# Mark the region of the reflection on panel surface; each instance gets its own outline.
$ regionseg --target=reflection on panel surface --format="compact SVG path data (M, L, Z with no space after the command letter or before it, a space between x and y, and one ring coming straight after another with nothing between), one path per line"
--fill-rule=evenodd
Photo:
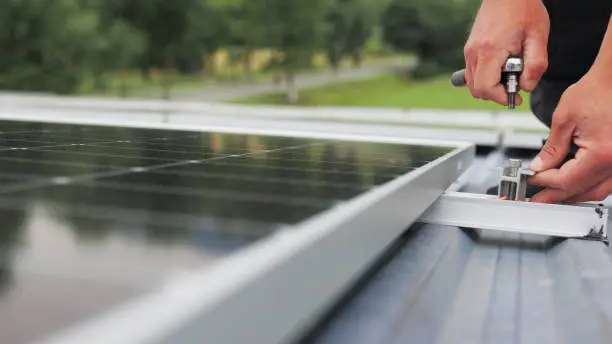
M265 136L41 124L0 121L0 342L22 343L59 329L151 289L176 276L209 265L222 257L289 225L296 224L423 165L449 152L451 148L349 142ZM26 324L24 319L35 319Z

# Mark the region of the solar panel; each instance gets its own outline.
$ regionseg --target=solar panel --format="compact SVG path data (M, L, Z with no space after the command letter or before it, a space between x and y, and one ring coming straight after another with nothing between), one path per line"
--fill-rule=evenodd
M195 271L204 271L258 243L295 228L403 177L437 160L457 153L457 145L436 146L374 140L370 141L222 132L206 132L1 121L0 131L0 343L30 342L78 325L83 319L94 319L129 301L155 291L165 284ZM461 169L461 165L446 178L449 182Z

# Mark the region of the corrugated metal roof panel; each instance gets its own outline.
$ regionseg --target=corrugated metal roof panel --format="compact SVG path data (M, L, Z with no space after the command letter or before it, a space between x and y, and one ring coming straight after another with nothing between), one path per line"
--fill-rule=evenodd
M598 242L578 241L567 241L554 245L540 237L517 234L482 232L476 242L461 230L430 226L424 226L409 238L393 260L372 277L365 287L326 327L314 343L497 343L612 343L610 316L612 312L612 257L609 248Z
M547 237L488 231L465 231L458 228L427 225L415 229L403 239L393 259L370 276L359 292L328 321L318 329L318 335L308 339L308 343L329 344L340 343L363 344L382 343L496 343L612 343L612 250L603 243L577 240L558 241ZM493 172L481 160L482 171Z

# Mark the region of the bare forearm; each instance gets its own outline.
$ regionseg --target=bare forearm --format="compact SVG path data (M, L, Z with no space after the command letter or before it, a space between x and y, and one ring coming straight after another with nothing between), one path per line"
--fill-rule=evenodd
M608 27L603 40L598 54L595 60L591 69L591 72L608 74L612 75L612 17L608 23Z

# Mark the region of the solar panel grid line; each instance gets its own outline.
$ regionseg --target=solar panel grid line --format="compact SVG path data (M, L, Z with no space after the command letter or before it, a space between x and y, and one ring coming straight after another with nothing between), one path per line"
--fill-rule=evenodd
M333 182L322 180L315 180L304 178L281 178L267 177L253 176L242 174L222 173L202 172L192 172L169 169L165 169L161 170L148 171L149 173L201 178L221 178L242 181L252 181L262 183L271 183L286 184L310 186L324 186L328 188L344 188L355 189L364 191L370 188L357 185L354 183L333 181Z
M19 192L34 188L39 188L58 184L57 181L61 180L63 184L85 181L108 177L118 176L131 173L139 173L158 169L203 163L215 160L249 156L256 153L248 152L250 153L236 154L213 157L205 159L181 161L151 166L135 166L125 169L125 168L89 174L84 174L71 177L53 177L46 181L40 181L35 184L28 183L0 188L0 194ZM96 166L90 164L86 165L74 163L65 163L53 161L43 161L52 164L57 164L77 166L100 167L106 167L100 165ZM267 150L267 152L272 152L277 150L292 149L300 149L309 145L303 145L301 146L287 147L275 149ZM8 158L0 157L0 160L19 161L28 162L32 160L25 159ZM36 160L36 162L41 162L41 160Z
M121 169L123 166L113 165L101 165L89 163L84 163L64 162L55 160L39 159L29 159L13 157L0 157L1 160L12 162L25 162L37 164L60 165L78 167L85 167L100 168L104 169L113 168ZM181 160L176 160L179 164L169 164L161 168L166 168L191 164L202 163L213 163L219 165L242 167L252 166L249 164L229 163L216 161L228 157L228 155L217 155L207 159ZM313 168L301 168L277 166L261 166L261 168L268 169L288 170L308 172L316 172L325 171L325 173L336 174L355 174L355 172L348 171L328 170ZM251 156L261 154L261 152L254 152L256 153L235 154L231 157L235 158L238 157ZM151 166L136 166L133 168L139 168L151 170ZM385 167L385 165L372 165L379 167ZM398 167L398 165L388 165L391 167ZM361 173L373 173L371 172L358 172ZM344 165L354 165L352 164L341 164ZM396 176L397 174L390 174L390 175ZM32 151L36 151L38 150L30 149ZM155 164L153 167L158 168ZM111 156L115 158L119 156ZM300 160L292 160L296 162Z
M70 143L68 144L60 144L37 146L32 146L16 147L4 148L0 149L0 152L4 151L25 150L33 150L44 151L41 149L55 148L78 147L85 146L94 147L98 145L90 143ZM103 144L126 143L126 141L117 140L119 141L100 141L99 145ZM1 140L4 141L14 141L22 143L46 143L44 142L39 142L23 140ZM52 142L46 142L49 143L54 143Z
M111 158L139 159L146 160L150 160L164 162L162 161L172 162L185 161L181 159L176 159L153 157L145 157L139 156L137 157L128 155L108 154L97 153L89 152L82 152L55 150L31 148L26 148L25 150L55 154L61 155L66 154L77 156L83 155L90 156L95 156Z
M73 139L75 133L71 131L70 135L64 134L60 131L52 129L39 129L41 130L21 131L20 130L14 131L4 131L0 132L0 137L9 137L13 135L24 136L30 136L34 135L39 138L41 134L44 134L45 138L58 138ZM163 136L155 138L156 137L133 135L130 137L132 142L137 142L140 140L168 140L168 138ZM98 127L81 127L77 128L80 134L88 134L95 133L100 131ZM88 136L87 139L105 141L116 138L115 136L106 134L102 135L97 134L97 137ZM183 136L187 138L193 138L199 135L190 133Z
M47 129L42 129L40 130L30 130L12 131L0 131L0 135L14 134L18 134L37 133L45 133L50 131Z
M63 161L51 160L42 159L36 158L38 159L32 159L12 157L6 157L0 156L0 161L14 162L18 162L31 163L43 165L58 165L70 167L82 167L101 168L105 168L112 167L112 165L103 165L88 163L67 162Z
M85 282L103 284L94 274L83 273L79 281L67 267L73 266L75 276L84 265L62 265L60 260L42 260L40 244L30 247L16 246L14 237L26 235L35 240L67 240L55 250L77 249L103 270L101 277L116 278L116 288L131 281L124 273L144 273L143 280L160 281L166 268L156 272L154 261L127 259L115 277L110 263L118 261L113 242L132 243L143 253L156 247L166 247L193 255L198 259L197 271L214 271L229 258L239 256L256 246L287 236L324 214L335 213L366 195L380 192L395 180L419 172L419 166L427 165L422 155L437 161L471 149L467 144L442 143L439 150L425 147L417 140L394 138L376 138L366 135L323 135L304 132L295 137L285 132L273 131L263 136L246 128L215 133L200 132L201 127L179 132L175 129L97 126L88 127L42 123L21 124L4 122L1 127L16 131L31 126L47 128L36 133L7 136L8 138L82 145L78 146L21 150L14 152L0 152L0 173L15 174L23 172L24 180L0 182L0 220L12 237L0 238L7 246L0 253L7 254L15 249L22 254L39 253L39 260L21 270L19 264L8 266L8 273L44 282L60 278L81 285ZM56 304L42 314L55 314L65 330L76 324L69 319L61 319L62 307ZM9 327L9 332L0 333L0 340L20 336L30 342L37 338ZM61 299L53 289L30 290L30 299L44 295ZM99 305L88 312L91 317L104 314L110 305ZM184 267L189 259L180 258L171 266ZM19 291L25 285L21 277L12 282ZM358 226L373 219L366 214L358 214L363 217ZM399 215L410 216L403 211L386 217L387 222ZM92 286L91 297L105 288ZM17 141L3 141L0 136L0 148ZM352 248L371 243L367 239ZM0 304L0 319L6 311ZM4 281L0 270L0 290ZM150 286L155 290L161 286L155 283ZM26 309L22 318L30 318ZM13 298L19 304L27 301ZM438 175L439 181L449 176ZM7 297L0 291L0 300ZM106 256L110 261L98 260Z
M40 157L32 158L26 158L14 156L7 156L7 154L4 154L6 156L0 156L0 161L1 160L12 162L22 162L39 164L54 165L61 165L79 167L97 167L105 169L110 167L117 168L124 168L124 166L118 165L105 164L105 165L91 163L81 162L68 162L56 159L44 159ZM169 160L163 160L166 161L172 161L176 162L183 161L194 161L205 160L206 158L201 159L191 159ZM34 153L39 152L44 153L44 151L40 151L33 149L21 149L17 151L28 151ZM136 160L143 159L143 158L134 156L134 157L125 156L125 158ZM212 157L215 158L227 157L227 155L216 155ZM109 156L115 158L119 158L121 157L115 156ZM92 156L92 154L86 154L84 155ZM7 150L5 153L9 153ZM97 156L103 156L102 154ZM0 155L2 154L0 150Z
M63 154L82 155L91 155L107 157L129 158L133 156L110 154L106 154L87 152L59 151L52 149L39 149L44 147L25 147L20 150L30 150L40 152L59 153ZM397 166L397 163L386 164L374 163L369 164L367 163L361 163L337 161L319 160L321 163L335 165L355 165L359 166L368 165L373 165L381 167L390 166ZM300 159L292 159L281 157L268 156L267 159L272 160L292 161L299 162L309 162L312 160ZM80 149L84 147L88 148L93 147L97 147L96 145L80 144L72 144L68 145L58 146L55 148L63 148L70 147ZM157 158L141 157L139 158L144 159L174 161L178 161L182 159ZM252 152L251 155L255 155L271 153L271 151L264 151L260 152ZM428 162L426 161L413 160L412 162L419 163ZM123 149L122 147L118 147L115 149ZM388 163L389 159L384 160ZM173 151L164 151L168 153Z
M295 167L279 166L275 166L259 165L258 168L269 170L284 171L310 172L326 174L348 175L367 174L372 174L375 172L365 171L356 172L354 171L330 170L323 168L303 168ZM245 168L251 166L251 164L246 164L226 162L212 161L203 161L201 166L212 165L234 167ZM387 173L380 175L393 176L395 177L399 175L396 173ZM403 166L394 166L399 169ZM406 171L403 168L402 171Z
M104 147L108 146L119 149L130 149L126 147L117 146L116 144L162 144L165 146L175 146L183 148L202 148L202 146L173 144L168 142L173 142L168 138L150 138L146 140L122 140L112 139L110 137L97 139L88 138L87 140L79 139L77 143L72 142L63 144L60 146L73 146ZM24 143L53 143L57 141L44 141L26 140L19 138L12 138L8 139L0 140L0 142L5 141ZM36 146L28 147L29 148L37 148ZM187 136L182 138L184 139L190 137ZM74 138L68 141L75 141ZM41 146L43 149L47 145ZM57 147L61 145L53 145ZM240 151L247 151L245 149Z
M42 118L36 118L5 116L0 116L5 121L19 121L25 123L44 123L52 125L76 125L101 128L107 128L119 125L121 128L142 129L193 132L211 132L227 134L250 135L262 135L278 137L306 138L311 139L331 139L343 141L353 141L360 142L417 145L449 147L465 147L473 144L463 138L457 139L447 139L438 136L432 137L416 137L405 134L384 134L374 131L356 133L352 132L329 132L300 129L276 128L272 126L264 128L239 126L217 125L190 123L161 123L130 121L122 119L118 121L112 119L108 121L99 119L87 118L65 118L59 119L46 117Z
M70 144L66 144L58 145L57 142L51 141L26 140L22 139L16 139L0 138L0 142L4 144L8 142L24 143L27 144L31 143L44 144L40 146L34 146L37 147L47 147L52 146L50 147L57 146L65 146ZM10 149L17 149L15 148L7 148ZM2 150L7 149L6 147Z
M342 165L361 166L365 166L388 167L397 167L399 163L394 163L396 162L389 163L389 160L386 160L386 163L378 163L374 162L370 163L365 162L365 163L345 161L335 161L320 159L320 163L324 164L333 165ZM277 160L289 162L310 162L310 160L304 159L294 159L279 157L270 156L266 159L273 160ZM427 161L411 160L412 163L423 163Z
M141 143L156 142L161 141L166 142L170 139L166 137L159 137L155 138L149 137L142 137L139 139L135 137L131 137L130 139L122 140L118 140L113 136L101 136L95 137L89 136L85 138L79 136L79 140L87 139L86 143L97 143L104 144L104 142L113 141L124 143ZM13 134L5 133L4 135L0 135L0 139L11 140L28 140L28 138L40 138L40 135L36 135L32 133L26 135L24 134ZM53 131L47 130L44 136L47 139L52 139L74 141L74 135L67 135L55 134ZM191 139L200 137L201 135L186 135L182 137ZM87 131L83 131L82 134L87 134Z
M281 131L286 135L296 135L305 131L318 131L320 124L313 121L300 121L292 126L280 121L248 119L248 125L242 120L234 120L230 122L222 116L210 116L204 120L201 116L174 116L169 120L163 116L125 119L117 116L113 118L106 117L95 118L101 114L93 114L93 117L85 116L78 118L55 118L48 113L37 114L23 113L0 114L0 118L7 120L17 120L36 123L42 121L54 123L69 123L79 125L104 126L118 126L134 128L165 129L193 131L193 130L212 131L238 132L246 126L257 128L257 132L250 130L254 134L266 134L272 130ZM332 123L332 125L326 125L322 131L328 134L342 133L351 135L357 133L364 135L370 135L376 133L382 136L411 137L427 140L431 142L436 140L473 142L482 145L494 147L499 143L499 135L495 133L490 133L480 130L464 129L460 130L404 127L394 127L386 125L361 125ZM519 148L538 149L545 135L522 132L509 132L506 138L507 145ZM296 125L301 130L295 130Z
M368 165L373 165L381 167L390 166L397 166L397 164L404 161L397 161L387 158L375 158L375 160L383 161L386 163L367 162L361 163L345 161L332 161L323 159L319 160L322 163L334 165L355 165L359 166ZM282 156L276 157L272 154L266 158L272 160L277 160L301 162L309 162L312 160L304 159L287 158ZM79 155L80 154L87 154L112 157L127 157L129 156L82 152L71 152L59 151L62 153ZM72 144L58 147L73 147L79 149L83 147L88 148L107 147L95 144ZM31 150L45 152L55 152L55 150L51 150L39 149L44 147L29 147L24 150ZM174 153L186 153L181 151L161 150L154 150L159 152ZM125 147L108 147L115 150L130 149ZM412 163L424 163L429 161L417 160L411 160ZM254 152L253 155L256 155L271 152ZM179 160L177 159L162 159L165 160ZM143 150L152 150L146 148ZM118 143L123 141L117 141Z
M116 150L127 151L150 152L158 152L168 154L173 154L177 155L186 154L192 154L196 156L220 156L225 154L206 152L208 153L196 152L190 152L174 150L164 149L157 149L149 147L140 148L136 147L129 147L106 144L89 143L87 144L83 144L83 146L95 148L97 147L112 148ZM117 141L117 143L130 143L132 142L126 141Z
M373 161L372 165L380 166L376 163L373 163L377 161L389 163L389 162L404 161L402 160L392 160L398 158L397 154L387 156L384 154L372 154L362 153L362 157L366 158ZM289 161L300 161L303 159L296 159L295 154L291 154L289 158L281 155L271 157L274 159L285 159ZM426 163L431 162L427 160L407 159L411 162L416 163ZM330 161L321 160L327 162L332 162Z
M34 150L50 148L62 148L75 146L79 145L83 145L81 144L68 144L64 145L52 145L44 146L24 147L13 147L0 149L0 152L6 151L25 150Z
M13 138L8 137L4 136L0 136L0 142L3 143L8 142L31 143L36 143L45 144L46 147L49 144L57 144L57 141L49 141L26 139L20 136ZM67 136L67 140L72 141L71 143L63 143L69 145L69 144L76 145L86 145L90 143L87 141L83 142L82 139L77 140L80 142L74 143L74 138L68 138ZM122 140L117 140L116 138L113 140L99 140L91 143L96 143L102 144L106 143L127 142Z
M388 160L390 156L395 157L397 156L393 154L387 154L380 152L366 152L361 154L369 159L378 160ZM164 142L164 146L174 146L186 148L197 148L201 149L203 147L199 145L181 145L170 143L166 140ZM185 151L170 150L164 149L155 149L148 147L140 147L144 151L158 151L163 152L184 153ZM341 141L337 141L325 140L320 143L323 144L334 144L342 147L344 143ZM123 141L117 141L117 143L149 143L152 141L142 141L127 140ZM109 143L103 143L99 144L95 142L93 143L88 143L87 146L107 146ZM232 148L235 152L248 151L250 149L239 148ZM134 149L136 148L124 147L120 147L112 146L113 148L120 149ZM413 150L418 151L420 148L415 146ZM428 161L420 160L416 162L426 162ZM289 152L285 152L292 156L293 153ZM219 154L217 153L208 153L211 154ZM198 138L197 134L194 138ZM277 148L283 148L282 147L274 147Z
M163 143L185 148L202 148L201 145L190 144L168 143L176 140L178 137L170 137L164 136L158 137L142 136L130 134L130 140L119 140L119 142L134 143L163 142ZM79 130L81 134L86 134L89 136L80 139L87 139L93 143L103 141L116 141L116 134L112 135L108 133L100 133L100 131L109 129L105 127L99 127L101 128L85 129L81 129ZM71 135L62 135L51 129L44 130L45 138L52 138L74 140L74 133ZM207 134L207 132L203 132L198 134L188 134L194 132L192 131L186 134L181 132L180 135L180 139L196 139L201 138L203 134ZM177 131L165 130L156 130L156 135L160 135L164 132L170 132L177 135ZM266 145L272 149L285 147L285 145L280 144L275 146L270 144ZM19 133L18 137L23 137L25 136ZM11 136L8 132L4 137ZM39 134L33 137L40 138ZM30 134L26 137L30 137L34 134Z
M202 305L215 300L226 299L217 292L227 295L236 289L236 281L225 274L239 275L242 282L246 278L255 284L248 291L258 294L263 279L268 281L272 278L281 284L291 281L312 281L307 278L295 278L294 273L322 273L308 269L300 269L296 266L292 269L277 266L274 270L267 270L272 266L282 262L282 265L289 264L286 258L281 258L285 253L291 255L297 254L298 260L305 259L305 253L298 253L305 249L309 251L312 247L314 255L316 248L322 248L322 245L311 245L315 239L328 234L340 241L333 241L338 244L353 246L355 240L360 240L361 245L367 244L376 246L375 242L381 243L381 234L383 237L391 233L383 234L388 229L382 228L383 232L378 231L372 241L364 240L362 236L367 229L363 227L365 222L371 224L374 218L380 219L383 214L379 214L373 217L372 211L367 211L343 224L352 228L344 227L339 223L349 219L344 216L353 216L371 202L387 192L398 192L397 197L402 193L405 197L409 194L397 190L397 184L402 184L409 180L414 181L409 188L413 191L418 190L431 182L424 182L430 178L453 178L446 173L442 173L443 170L449 171L440 166L443 160L447 165L455 164L457 159L462 160L466 158L469 150L465 151L461 149L453 154L436 159L434 163L429 164L430 168L437 167L434 175L430 169L423 168L420 173L411 173L369 193L360 197L359 201L355 200L333 212L328 212L326 216L322 215L303 224L303 230L294 231L272 238L251 248L248 252L252 253L234 256L217 266L218 278L211 277L215 272L207 271L206 276L199 274L173 285L169 290L141 299L144 303L135 302L132 307L123 308L127 313L112 313L105 317L95 320L91 323L87 323L64 336L60 333L58 337L52 337L49 343L56 339L58 343L76 343L85 339L90 340L95 340L100 331L94 329L107 329L111 328L115 330L103 332L107 337L98 339L102 342L146 342L148 338L157 342L161 335L173 331L178 324L181 317L186 316L187 309L181 309L182 307L191 308L191 312L201 309ZM222 307L216 308L215 318L209 318L202 314L198 316L199 320L195 328L187 325L189 328L178 332L177 337L166 337L161 341L176 342L206 341L230 343L242 341L237 338L257 338L266 343L276 343L282 337L290 334L278 332L297 330L305 323L295 326L288 325L298 317L309 317L310 312L321 304L312 302L312 299L302 297L288 300L280 294L271 292L267 297L256 302L257 307L263 306L261 302L265 304L268 313L280 316L273 319L249 319L250 324L246 323L233 307ZM315 293L334 294L338 287L338 281L343 280L353 269L347 267L348 271L339 273L345 277L338 277L338 271L329 279L314 278L315 283L327 284L313 289L306 285L294 286L298 289L291 292L308 294ZM375 206L376 210L391 216L386 221L395 222L394 218L407 216L406 211L396 212L398 204L406 204L395 197L383 201L384 204ZM233 325L246 331L231 331L223 332L223 326L219 326L219 321L227 323L227 314L233 314ZM349 260L351 266L360 265L363 261L363 254L368 255L372 247L367 249L368 253L363 252L365 246L356 251L348 249L352 254L356 254L361 258L355 257L360 263ZM140 325L127 327L115 320L125 317L132 319L138 319ZM257 269L262 273L274 275L283 274L284 280L277 280L271 276L260 276L256 278L253 269ZM271 294L283 298L277 302L265 302ZM162 298L169 297L170 304L157 304L157 297ZM248 270L243 270L238 261L250 262ZM343 235L355 236L352 241L344 241ZM200 331L200 336L193 337L191 332L196 329ZM310 311L296 310L307 304ZM203 282L209 278L218 286L212 286L210 282ZM317 255L321 260L329 255ZM153 310L158 306L160 311L164 309L163 313ZM274 322L274 331L270 327L270 322ZM435 199L434 193L426 197ZM332 295L319 296L324 299ZM241 289L241 295L248 292ZM258 335L252 335L254 328ZM285 308L290 304L295 308ZM148 315L156 314L154 319ZM254 264L255 260L263 264ZM318 267L327 270L323 265ZM208 322L204 321L200 316L204 317ZM206 291L201 288L211 288ZM280 245L283 241L287 245ZM294 303L301 303L300 307ZM303 312L298 315L294 312ZM335 226L341 226L342 230ZM227 269L222 268L226 264ZM191 293L197 293L197 297ZM345 233L340 236L339 232ZM416 180L422 182L417 184ZM447 180L450 185L451 180ZM357 223L361 224L353 227ZM226 342L222 338L228 339ZM253 297L252 293L249 300ZM395 227L394 231L399 228Z

